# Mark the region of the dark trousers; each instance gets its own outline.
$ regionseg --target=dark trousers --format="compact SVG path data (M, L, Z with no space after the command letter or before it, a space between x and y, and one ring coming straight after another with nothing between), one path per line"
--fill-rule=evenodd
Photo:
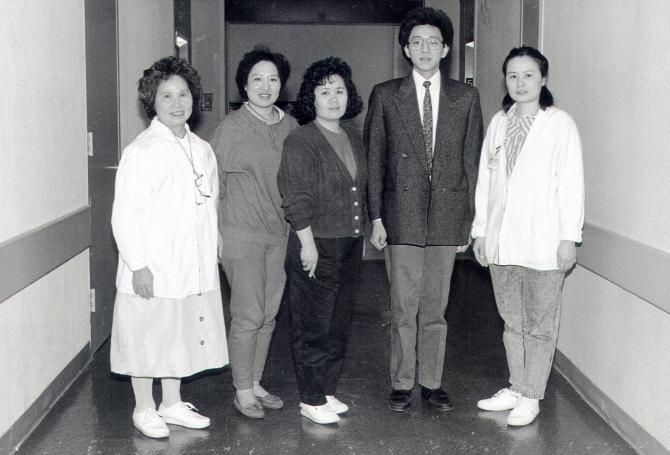
M295 367L301 402L314 406L326 404L325 395L334 395L343 366L347 342L350 335L354 296L358 272L362 258L363 237L316 238L315 242L319 256L315 272L316 278L309 278L307 273L302 268L300 257L301 244L296 234L291 232L288 243L285 265L287 280L287 293L291 319L293 348Z

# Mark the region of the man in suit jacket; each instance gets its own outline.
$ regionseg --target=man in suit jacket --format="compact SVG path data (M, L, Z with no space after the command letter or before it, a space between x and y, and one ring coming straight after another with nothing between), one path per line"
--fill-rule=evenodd
M453 38L453 26L445 12L431 8L419 8L409 12L400 27L399 43L413 67L411 75L376 85L371 93L365 125L365 137L368 154L368 207L373 226L371 242L380 250L384 248L391 289L392 347L390 371L392 390L387 403L393 411L409 409L418 356L418 377L422 397L439 411L450 411L453 406L441 383L445 352L447 325L445 316L455 255L467 248L474 211L474 198L482 133L482 123L478 92L474 87L452 80L440 72L440 62L449 52Z

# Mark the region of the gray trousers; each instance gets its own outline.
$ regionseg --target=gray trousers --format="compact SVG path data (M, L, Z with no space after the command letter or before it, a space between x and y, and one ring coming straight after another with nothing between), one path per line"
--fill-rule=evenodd
M223 238L222 265L231 288L231 299L230 304L231 322L228 340L228 348L234 388L241 390L253 388L253 382L261 380L272 336L276 323L275 319L281 300L286 279L284 268L284 262L286 251L286 243L273 244Z
M557 270L542 271L520 266L499 266L491 264L490 269L497 306L500 314L505 323L503 338L510 374L509 382L512 390L528 398L543 399L553 360L557 339L560 316L561 291L565 273Z
M409 245L389 245L386 249L386 263L391 289L391 358L390 371L392 388L398 390L409 390L413 388L415 380L415 372L418 359L418 381L420 385L431 389L440 388L444 363L447 329L447 323L445 317L455 256L457 247L447 246L431 246L421 247Z

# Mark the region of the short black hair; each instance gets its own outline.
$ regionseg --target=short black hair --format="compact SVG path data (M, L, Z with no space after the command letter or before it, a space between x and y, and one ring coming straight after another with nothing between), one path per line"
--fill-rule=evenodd
M248 98L245 88L247 84L249 73L256 64L262 61L268 61L274 64L277 69L282 90L290 75L291 68L289 63L283 54L272 52L266 45L257 45L250 51L245 53L238 65L235 79L240 96L243 100L247 100Z
M428 7L419 7L408 12L400 26L398 41L403 51L409 42L409 38L414 27L422 25L430 25L439 29L442 35L443 43L450 48L452 47L454 31L452 23L449 17L441 10Z
M539 67L542 78L547 78L549 65L548 60L539 50L529 46L522 46L520 47L511 49L504 61L502 67L503 76L506 77L507 67L510 60L514 58L526 56L531 58L536 61ZM554 104L554 100L553 96L545 84L541 88L539 100L539 104L543 111ZM514 103L514 101L509 94L509 92L507 92L502 102L502 105L504 112L509 112L508 111Z
M301 85L292 112L300 124L305 124L316 118L315 99L315 89L319 86L325 84L329 77L335 75L339 75L345 83L347 91L347 107L342 119L349 119L354 117L362 111L363 103L352 80L352 73L348 64L344 61L336 57L330 57L318 61L311 64L309 68L305 71Z
M185 60L172 56L159 59L148 68L144 70L143 75L138 82L138 94L147 116L151 119L156 116L155 105L155 98L157 90L160 84L174 76L180 76L187 84L193 100L193 106L198 106L198 103L201 91L201 80L197 71Z

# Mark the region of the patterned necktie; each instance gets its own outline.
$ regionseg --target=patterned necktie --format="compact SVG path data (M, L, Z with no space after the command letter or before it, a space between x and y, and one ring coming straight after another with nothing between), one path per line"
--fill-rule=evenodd
M432 103L429 88L432 82L424 80L423 85L425 88L425 94L423 104L423 129L425 149L429 173L432 171L433 153L432 141L433 123Z

